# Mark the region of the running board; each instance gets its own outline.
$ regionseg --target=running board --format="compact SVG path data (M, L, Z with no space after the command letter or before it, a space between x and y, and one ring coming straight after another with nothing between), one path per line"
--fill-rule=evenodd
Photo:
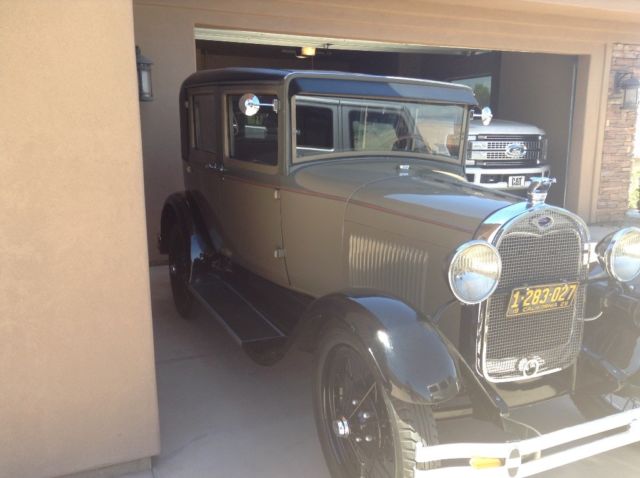
M225 327L230 334L239 344L243 345L283 338L283 332L258 310L236 289L218 276L212 274L194 284L190 285L191 292L204 307L210 313Z

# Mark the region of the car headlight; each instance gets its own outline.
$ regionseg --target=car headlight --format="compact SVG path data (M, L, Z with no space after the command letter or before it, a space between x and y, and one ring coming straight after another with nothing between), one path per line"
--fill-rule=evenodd
M466 304L477 304L487 299L495 290L499 281L502 265L499 253L495 247L484 241L474 240L461 245L453 254L449 262L448 273L448 281L452 292L457 299Z
M599 243L596 249L600 263L607 272L615 279L621 282L628 282L633 280L640 275L640 229L633 227L628 227L620 230L609 236Z

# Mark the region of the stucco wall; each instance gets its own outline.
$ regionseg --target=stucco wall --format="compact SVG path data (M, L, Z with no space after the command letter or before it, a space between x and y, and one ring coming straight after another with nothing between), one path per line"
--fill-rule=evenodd
M142 106L143 138L150 252L152 260L162 259L155 251L155 237L159 228L159 215L163 200L169 193L182 187L178 131L177 94L181 79L196 70L193 30L194 26L392 42L516 51L578 55L575 114L570 162L571 173L567 179L567 206L589 220L595 220L595 199L600 179L599 170L604 136L606 85L604 81L609 71L608 46L615 42L640 40L640 15L623 2L592 1L587 4L564 1L521 1L489 0L480 4L469 0L409 0L398 4L381 0L353 0L347 4L333 0L318 2L307 0L274 0L267 2L252 0L219 1L213 0L134 0L136 41L155 62L153 74L156 97L154 102Z
M43 1L0 0L0 366L0 478L56 476L146 457L158 452L158 424L148 275L139 118L135 72L132 9L130 0L90 1L83 0Z

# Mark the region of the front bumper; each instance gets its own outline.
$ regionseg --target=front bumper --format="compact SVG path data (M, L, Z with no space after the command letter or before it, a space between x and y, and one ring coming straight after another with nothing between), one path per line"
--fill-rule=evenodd
M517 478L530 476L604 452L640 441L640 409L633 409L602 418L541 435L533 438L510 442L496 443L461 443L445 444L419 448L416 453L416 461L420 463L441 462L441 467L429 470L416 470L415 478L457 478L461 477L504 478ZM475 468L470 465L464 466L446 466L446 460L468 461L472 459L484 458L499 459L500 464L491 468Z
M488 188L497 189L522 190L527 189L531 183L530 178L533 176L550 176L550 168L547 164L539 166L526 168L520 167L490 167L467 166L465 171L468 181ZM524 181L519 186L510 186L509 181L509 176L520 177L524 177Z

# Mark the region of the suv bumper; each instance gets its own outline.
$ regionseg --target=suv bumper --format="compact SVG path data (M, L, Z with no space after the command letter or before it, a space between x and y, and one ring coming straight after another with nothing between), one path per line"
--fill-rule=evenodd
M633 409L569 427L528 439L510 442L496 443L461 443L445 444L419 448L416 453L416 461L422 463L438 461L453 460L490 459L496 462L493 467L451 466L444 466L430 470L416 470L415 478L443 478L476 477L517 478L530 476L604 452L640 441L640 409Z
M520 168L516 167L510 168L486 168L471 166L465 168L466 177L468 181L489 188L496 189L523 190L528 188L530 184L530 177L535 176L550 176L550 167L546 165L529 168ZM517 186L510 186L508 178L512 176L515 177L520 177L524 176L524 180L522 184Z

